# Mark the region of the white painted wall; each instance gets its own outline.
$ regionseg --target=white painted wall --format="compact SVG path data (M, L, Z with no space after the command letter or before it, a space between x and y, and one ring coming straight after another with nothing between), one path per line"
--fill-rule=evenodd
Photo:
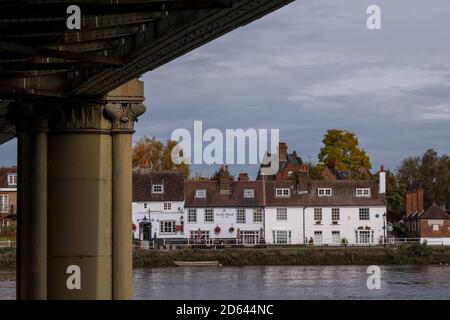
M244 230L253 230L258 231L263 227L263 223L254 223L253 220L254 208L245 208L246 212L246 223L237 223L237 208L212 208L214 211L214 222L205 222L204 216L205 208L185 208L185 233L188 238L191 230L194 231L199 229L203 231L210 230L210 237L213 239L237 239L237 229ZM188 209L197 209L197 223L188 222ZM215 233L214 230L218 225L221 229L220 233ZM234 232L229 232L230 227L234 227ZM264 219L264 210L261 217Z
M427 245L433 246L450 245L450 237L442 237L440 238L421 238L421 243L424 243L426 240Z
M341 239L346 238L349 244L356 244L356 240L355 231L360 227L366 228L368 225L374 232L374 244L379 244L384 233L383 226L383 216L386 211L386 207L369 207L370 220L359 221L359 207L339 207L340 211L340 219L337 225L333 224L331 219L332 207L322 207L322 217L321 224L317 225L314 216L314 207L309 207L305 208L305 224L303 227L303 207L279 207L279 208L287 208L287 214L288 218L285 222L277 220L277 207L266 207L265 212L265 227L266 241L269 245L274 243L273 235L273 231L282 230L291 231L291 244L303 244L305 236L307 241L314 236L314 231L322 231L322 244L333 244L332 231L339 231ZM305 234L302 233L305 229Z
M356 244L356 240L355 231L360 227L366 228L367 225L374 233L374 244L379 244L384 233L383 228L383 216L386 211L386 207L364 207L369 208L370 220L359 220L359 207L339 207L340 211L340 219L337 225L332 224L332 207L322 207L322 217L321 224L317 225L314 216L314 208L308 207L305 212L305 236L307 239L314 238L314 231L322 231L322 240L323 244L333 244L332 237L332 231L339 231L341 240L343 238L347 239L349 244Z
M274 244L273 231L282 230L291 231L291 244L299 244L303 243L303 207L285 207L281 206L279 207L266 207L265 212L265 236L266 243L270 244ZM281 221L277 220L277 208L287 208L287 220L283 220Z
M162 234L160 228L160 222L165 220L170 221L176 221L176 225L181 225L181 217L185 218L184 209L184 201L149 201L147 202L133 202L132 207L132 217L133 223L137 226L137 230L135 232L135 238L139 238L139 222L145 217L149 220L149 209L150 211L150 218L152 225L152 232L151 230L152 238L156 234L158 238L175 238L180 239L185 237L184 232L177 232L174 234ZM164 210L164 203L168 202L171 202L171 210Z

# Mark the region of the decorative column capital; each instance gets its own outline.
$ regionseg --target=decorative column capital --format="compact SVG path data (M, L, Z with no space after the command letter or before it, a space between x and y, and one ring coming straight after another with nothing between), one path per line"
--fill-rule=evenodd
M104 110L105 114L110 120L112 123L112 131L116 133L119 132L133 132L134 126L134 122L136 122L138 117L143 114L146 110L145 104L138 102L139 103L133 102L126 103L116 102L110 102L105 105Z

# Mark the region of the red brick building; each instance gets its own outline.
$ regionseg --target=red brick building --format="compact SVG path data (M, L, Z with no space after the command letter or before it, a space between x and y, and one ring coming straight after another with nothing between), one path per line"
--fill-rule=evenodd
M288 180L292 179L295 180L298 175L308 176L309 172L309 166L303 162L303 160L297 155L296 151L291 152L293 153L288 153L288 148L285 142L280 142L278 147L279 161L278 169L277 173L273 175L265 176L265 180ZM258 173L257 180L262 180L261 169Z
M424 191L421 189L411 192L407 192L406 197L406 213L404 221L407 230L408 236L418 238L430 244L450 244L450 215L440 206L435 203L425 210L424 207Z
M2 167L0 170L0 232L6 228L6 227L15 225L16 216L17 210L17 171L16 167Z

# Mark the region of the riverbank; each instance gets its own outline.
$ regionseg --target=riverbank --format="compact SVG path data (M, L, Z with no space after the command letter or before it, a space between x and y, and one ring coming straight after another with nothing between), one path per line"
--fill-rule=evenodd
M193 249L162 251L137 251L134 255L134 266L139 267L165 267L174 266L173 261L194 261L217 260L224 266L235 266L282 265L286 266L307 265L416 265L450 264L450 247L428 247L421 245L405 245L396 247L373 247L369 248L357 247L338 248L326 247L308 247L260 249L248 248L215 250Z
M157 250L135 251L133 257L133 263L135 267L174 267L173 261L194 261L217 260L224 266L241 266L276 265L292 266L299 265L401 265L425 265L450 264L450 247L431 247L423 245L414 244L391 247L302 247L274 248L248 248L213 250L207 249ZM10 249L0 249L0 266L6 267L15 265L15 252Z

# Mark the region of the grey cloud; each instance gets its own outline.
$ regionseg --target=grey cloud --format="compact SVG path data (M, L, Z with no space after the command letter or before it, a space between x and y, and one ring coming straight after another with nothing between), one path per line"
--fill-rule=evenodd
M382 11L382 31L369 31L366 27L366 8L374 2L366 0L298 0L290 5L262 19L228 34L144 76L149 112L139 120L134 141L144 135L153 136L166 140L175 128L192 128L194 120L203 120L205 128L280 128L281 138L306 159L316 160L323 134L330 128L340 128L354 131L359 137L360 143L370 155L375 168L382 164L393 169L406 156L420 153L430 147L450 154L450 120L448 116L450 93L450 43L448 39L450 27L450 2L446 0L434 0L432 6L429 1L413 0L376 0ZM193 168L193 172L199 171L209 173L217 167L199 166ZM231 168L236 172L241 169L256 174L257 166ZM5 159L4 147L0 147L1 159Z

